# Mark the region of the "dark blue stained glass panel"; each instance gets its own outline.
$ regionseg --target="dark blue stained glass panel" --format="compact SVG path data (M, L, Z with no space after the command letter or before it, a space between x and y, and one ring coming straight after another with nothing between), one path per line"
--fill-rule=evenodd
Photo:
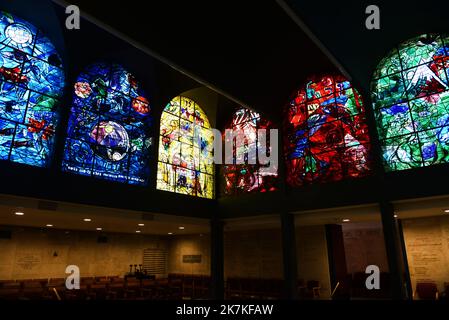
M68 126L63 165L64 171L125 183L141 185L147 184L149 173L149 159L152 142L151 133L152 120L149 100L134 77L121 66L114 64L97 63L87 67L79 76L74 86L74 94Z
M54 135L59 119L59 99L62 94L64 86L64 76L61 59L52 43L30 23L5 12L0 12L0 159L41 167L49 166L53 151Z

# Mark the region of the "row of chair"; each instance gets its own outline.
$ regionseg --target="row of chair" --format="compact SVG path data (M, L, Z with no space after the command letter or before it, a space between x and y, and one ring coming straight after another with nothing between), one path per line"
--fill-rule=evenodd
M413 293L413 299L426 300L437 300L442 299L449 300L449 282L444 282L444 290L441 294L439 291L436 282L430 281L420 281L416 283L415 289Z
M226 281L226 299L278 299L282 298L283 280L277 279L261 279L247 278L229 277Z
M385 272L381 272L379 278L380 286L380 290L369 290L366 285L366 280L369 275L364 272L357 272L350 274L348 274L343 278L338 281L338 286L334 288L333 297L335 299L388 299L390 296L390 277L389 273Z
M14 281L0 281L0 299L47 299L74 300L125 299L129 300L142 299L208 299L210 290L210 276L204 275L169 274L167 278L159 279L140 279L130 276L123 278L116 276L92 277L84 277L80 279L80 288L76 290L68 290L64 278L40 279L33 279Z
M297 281L297 285L298 295L299 299L319 299L321 296L321 286L319 281L317 280L310 280L306 281L302 279L301 279Z
M169 281L178 281L181 285L181 294L184 299L206 299L210 297L210 292L211 280L210 276L206 275L197 275L174 273L170 273L168 276Z

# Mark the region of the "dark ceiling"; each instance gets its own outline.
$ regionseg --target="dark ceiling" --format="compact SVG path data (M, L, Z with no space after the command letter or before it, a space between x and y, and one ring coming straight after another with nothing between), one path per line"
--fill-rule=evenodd
M292 19L278 3L285 3L343 67L365 94L368 92L370 77L378 61L397 43L424 32L448 31L447 13L449 9L449 1L429 0L417 3L401 0L317 1L283 0L244 1L240 0L188 1L175 1L171 0L157 1L127 0L125 5L124 1L88 0L74 0L70 2L78 5L82 11L109 25L180 66L256 109L264 111L273 118L279 118L279 109L288 99L292 92L308 75L338 70L326 55ZM381 30L367 30L365 26L365 7L375 3L380 9Z
M264 1L159 1L140 1L130 0L119 3L101 0L74 0L70 2L78 5L82 11L109 25L194 74L234 96L245 103L274 117L279 114L278 110L288 99L292 92L308 74L336 70L325 56L274 0Z
M432 0L420 1L392 0L327 1L281 0L287 4L312 32L326 47L363 90L368 91L372 73L380 59L398 44L408 39L424 33L435 32L449 33L449 22L448 18L449 6L449 1ZM365 26L365 21L368 16L365 12L368 5L377 5L380 12L380 30L368 30Z

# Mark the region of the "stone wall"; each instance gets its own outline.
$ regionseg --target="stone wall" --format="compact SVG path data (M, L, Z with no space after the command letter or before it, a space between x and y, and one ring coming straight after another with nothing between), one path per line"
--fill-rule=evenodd
M444 292L444 283L449 281L449 216L439 216L435 217L410 219L403 220L403 230L409 268L413 290L414 290L417 282L422 281L433 281L437 283L440 292Z
M326 298L330 297L331 290L330 287L330 280L327 245L326 239L325 228L324 226L302 226L296 228L297 251L298 267L298 279L301 279L305 281L313 280L317 280L320 282L321 290L320 294L322 298Z
M283 273L282 247L281 236L281 229L268 229L265 230L231 231L225 232L224 238L225 278L230 277L245 277L263 279L283 279Z

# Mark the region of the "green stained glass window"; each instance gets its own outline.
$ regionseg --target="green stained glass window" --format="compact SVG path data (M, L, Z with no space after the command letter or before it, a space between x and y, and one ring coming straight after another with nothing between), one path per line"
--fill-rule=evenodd
M374 74L374 78L372 82L372 94L374 110L378 128L379 136L382 147L385 169L388 171L403 170L449 162L449 90L447 72L449 65L449 37L436 34L425 34L412 39L401 44L387 55L379 64Z

